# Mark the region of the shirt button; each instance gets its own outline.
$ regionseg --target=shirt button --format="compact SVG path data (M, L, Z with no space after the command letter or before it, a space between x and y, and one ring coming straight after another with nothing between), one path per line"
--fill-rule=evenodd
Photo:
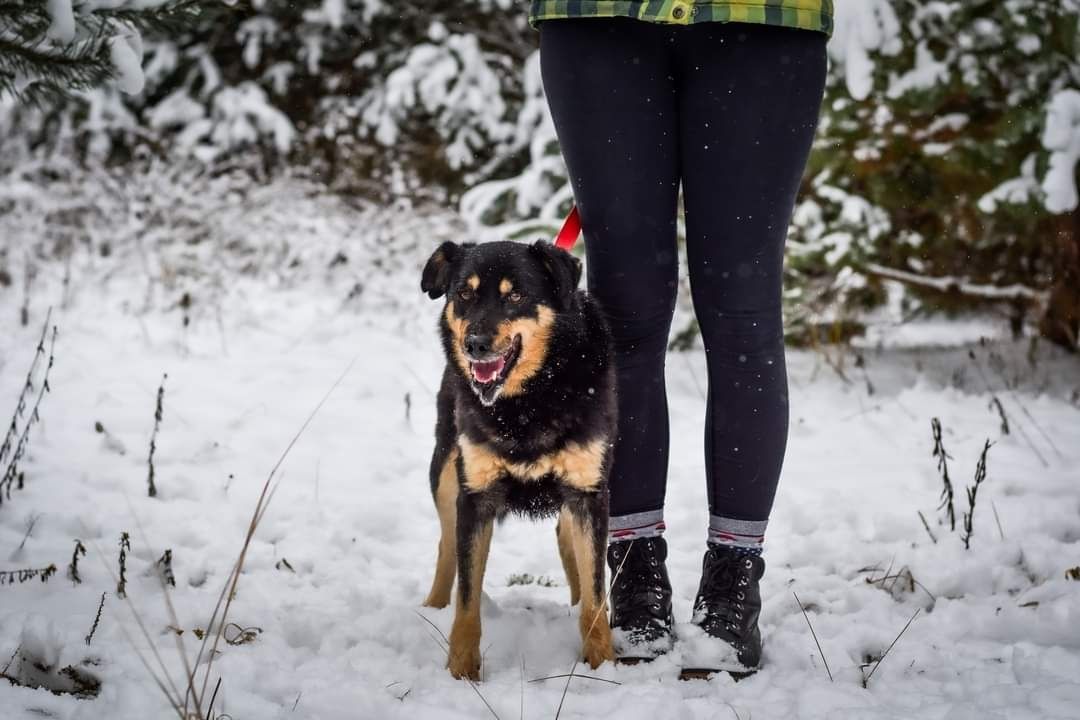
M672 16L675 20L679 20L683 19L686 15L686 9L683 5L678 5L673 8L672 12Z

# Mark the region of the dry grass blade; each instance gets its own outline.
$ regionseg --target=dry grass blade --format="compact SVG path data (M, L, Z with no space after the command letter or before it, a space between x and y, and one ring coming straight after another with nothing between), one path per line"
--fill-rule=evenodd
M607 683L615 685L621 685L621 682L604 678L581 674L575 674L571 677L582 679L584 679ZM528 683L535 683L555 679L570 677L568 674L558 674L529 680Z
M449 652L449 641L446 635L428 618L419 612L414 610L414 613L434 629L442 639L444 643L439 643L438 639L433 636L433 640L445 651ZM500 720L498 715L479 689L474 681L466 677L462 679L465 679L473 690L481 700L492 715L498 720Z
M926 519L924 515L921 511L918 511L918 514L926 531L935 545L938 541L932 532Z
M1005 536L997 509L996 510L996 505L991 499L991 506L996 523L999 533L1000 538L1003 542L1005 540Z
M184 668L185 690L185 697L181 713L183 718L188 718L188 699L192 693L195 680L194 671L189 661L179 634L172 633L177 651ZM173 627L180 627L180 621L171 600L169 589L161 573L154 573L160 583L169 620ZM127 496L125 496L128 510L134 521L142 543L151 549L152 554L156 555L155 546L149 537L139 517ZM133 614L137 615L134 605L128 600L129 608ZM202 714L197 714L196 718L202 718ZM127 600L126 594L123 599Z
M119 624L120 630L126 641L133 650L141 663L159 690L166 698L180 720L191 720L191 716L185 712L180 702L179 694L169 678L167 671L162 664L165 681L160 678L144 655L139 649L123 624ZM149 644L150 640L145 633L145 629L140 624L140 628ZM204 720L200 716L196 716L195 720ZM176 695L170 694L170 687ZM156 658L160 664L160 657ZM154 654L158 656L155 649Z
M158 687L182 720L188 720L189 716L180 694L172 680L167 667L158 652L157 648L140 615L129 597L125 594L122 599L129 610L150 650L152 655L165 680L162 680L131 638L121 622L120 628L127 642L131 647ZM96 556L114 583L119 581L111 566L105 561L105 555L95 541L91 540ZM83 532L86 537L90 535L89 531L84 525Z
M211 629L217 624L217 631L212 633L214 638L206 663L202 685L196 696L193 686L189 693L199 708L205 696L217 650L221 640L226 618L234 598L242 568L252 539L273 493L272 488L276 490L273 480L293 448L332 394L343 381L357 361L355 357L326 392L292 438L270 471L264 483L241 548L239 556L220 594L210 619L206 626L208 631L204 637L194 664L197 668L205 652ZM185 697L185 709L189 705ZM218 614L220 610L221 616L219 621Z
M15 659L18 655L22 647L21 642L16 648L2 670L0 670L0 676L6 675L8 670Z
M442 639L443 645L448 646L449 642L447 637L435 623L418 611L414 610L413 612L436 631Z
M610 601L611 588L621 573L626 561L630 555L629 551L632 547L635 540L631 539L627 551L615 572L609 584L607 592L605 596L605 602L602 606L598 607L588 630L585 634L587 636L591 633L592 629L599 618L602 611L609 605ZM576 667L580 661L577 658L566 676L566 681L561 695L559 704L556 711L555 720L558 720L567 695L569 686L572 680L575 676ZM607 618L605 613L604 619L606 623Z
M1007 379L999 370L998 374L1002 381L1004 389L1010 397L1021 409L1024 414L1048 441L1053 449L1061 455L1053 443L1027 410L1024 405L1010 388ZM1044 467L1050 467L1045 457L1035 444L1021 423L1014 421L1014 425L1025 442L1036 456ZM997 399L990 382L984 371L980 362L974 351L969 351L969 357L973 362L983 382L987 392ZM1004 418L1004 411L999 399L998 404Z
M222 681L221 677L219 677L215 686L206 715L208 719L209 718L213 718L213 707L215 703Z
M793 594L807 623L818 650L821 656L830 681L834 683L834 680L825 655L811 623L805 608L797 596L797 594L793 592Z
M990 365L1002 382L1004 390L1021 411L1060 459L1064 461L1065 457L1052 439L1030 412L1015 391L1011 388L1003 369L991 361ZM973 351L968 355L973 361L988 391L992 392L990 383L977 356ZM1019 426L1021 432L1028 444L1038 457L1045 467L1049 466L1044 456L1040 453L1023 428Z
M889 577L895 561L895 554L891 559L888 567L882 577L876 582L879 582L882 589L884 589L884 585L885 579Z
M866 677L862 684L866 687L873 675L898 641L922 610L918 607L909 620L894 639Z

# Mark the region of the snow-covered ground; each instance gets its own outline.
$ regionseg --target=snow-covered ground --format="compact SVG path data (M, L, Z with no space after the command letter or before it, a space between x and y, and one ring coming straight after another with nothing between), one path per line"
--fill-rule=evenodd
M438 528L427 479L434 418L433 395L442 363L433 328L438 308L419 294L419 268L439 239L419 223L402 235L323 208L297 224L293 246L312 273L271 289L266 273L229 276L206 308L197 294L187 328L168 284L148 280L170 276L155 253L92 260L77 254L66 291L62 263L42 265L30 300L31 325L19 326L15 288L0 293L0 409L5 423L22 383L49 302L59 331L55 365L25 466L25 485L0 506L0 571L58 565L54 578L0 587L0 670L18 647L60 667L91 661L101 694L85 700L0 682L3 718L165 718L171 712L134 653L149 651L113 582L121 532L131 532L127 591L176 683L183 672L153 561L172 551L180 641L190 658L238 552L263 480L302 423L339 376L346 374L284 462L276 492L249 551L229 621L261 631L247 644L225 646L213 669L223 679L214 709L238 720L281 718L555 718L565 680L530 681L570 671L579 648L576 611L569 608L552 526L511 520L497 529L486 578L484 681L475 689L448 676L434 625L448 633L453 610L420 609L433 574ZM639 667L604 667L572 682L561 708L562 718L990 718L1080 718L1080 583L1065 578L1080 558L1080 363L1043 348L1029 358L1027 342L863 350L864 368L846 360L844 379L815 352L791 351L792 419L788 457L767 540L764 619L765 667L749 680L678 681L679 653ZM698 578L707 522L701 449L703 354L671 354L668 370L673 442L667 518L677 619L686 621ZM940 479L931 455L931 417L940 418L956 491L957 532L939 525ZM961 540L965 494L985 439L992 439L969 551ZM168 372L155 462L158 497L146 497L147 459L157 388ZM88 547L76 586L64 576L77 537ZM918 615L864 687L863 678L917 610ZM986 381L995 389L1012 429L1005 436ZM833 676L829 677L794 592L805 607ZM105 607L92 643L85 644L103 591ZM540 582L510 584L525 573Z

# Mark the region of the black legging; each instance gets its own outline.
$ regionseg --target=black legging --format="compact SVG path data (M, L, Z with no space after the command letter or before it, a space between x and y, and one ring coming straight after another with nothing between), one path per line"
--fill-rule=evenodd
M682 181L692 298L706 351L709 383L705 428L706 471L711 514L746 520L768 519L787 443L788 398L781 311L782 260L786 233L817 122L826 71L825 34L807 31L739 23L707 23L675 28L621 17L544 21L540 27L543 82L583 222L589 289L606 312L615 337L620 417L611 484L611 515L618 516L660 510L664 504L669 442L668 414L664 376L665 354L677 290L676 203Z

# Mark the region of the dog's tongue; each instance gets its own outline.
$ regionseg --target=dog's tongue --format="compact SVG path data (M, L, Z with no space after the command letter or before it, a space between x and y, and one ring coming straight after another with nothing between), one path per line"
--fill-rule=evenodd
M472 364L472 372L477 382L486 383L493 381L501 371L505 363L505 359L501 357L495 360L486 362L476 362Z

